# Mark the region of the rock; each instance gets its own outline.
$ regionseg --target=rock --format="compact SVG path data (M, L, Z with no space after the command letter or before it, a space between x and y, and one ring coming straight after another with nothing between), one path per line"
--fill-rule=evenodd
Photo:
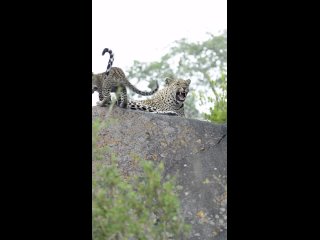
M110 112L109 108L92 107L92 118L101 120L108 125L100 131L97 143L107 147L116 155L121 172L127 177L139 173L137 157L158 162L163 162L165 167L164 175L177 176L177 185L181 186L179 193L181 204L181 209L187 223L193 223L189 240L200 239L204 240L211 239L227 239L227 221L215 221L221 219L226 219L227 213L227 126L214 124L204 121L183 118L176 116L168 116L114 107ZM110 151L106 151L104 160L107 165L111 156ZM196 215L200 211L204 212L201 218Z

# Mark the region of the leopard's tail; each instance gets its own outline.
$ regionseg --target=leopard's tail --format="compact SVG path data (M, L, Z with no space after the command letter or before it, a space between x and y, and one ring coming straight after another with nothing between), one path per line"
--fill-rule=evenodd
M158 91L159 87L158 81L156 81L156 85L154 89L149 92L145 91L142 91L138 89L134 86L128 81L128 83L126 84L129 88L130 89L136 93L143 96L149 96L154 94L154 93Z
M114 54L111 49L105 48L102 53L103 56L106 52L108 52L110 56L107 68L105 74L108 76L109 73L113 63L114 59Z

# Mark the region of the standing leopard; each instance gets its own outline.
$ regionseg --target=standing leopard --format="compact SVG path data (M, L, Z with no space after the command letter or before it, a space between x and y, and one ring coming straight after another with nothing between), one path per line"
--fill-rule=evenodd
M98 74L92 74L92 94L97 90L99 94L99 102L97 102L97 106L105 106L111 104L111 92L116 93L117 97L117 105L123 108L126 108L128 103L127 92L126 87L127 87L136 93L144 96L148 96L152 95L157 92L159 87L158 82L156 82L156 87L153 91L147 92L141 91L131 84L126 77L122 69L117 67L112 67L114 59L114 55L111 49L105 48L102 53L103 56L107 51L110 56L106 72Z
M185 117L184 110L184 102L186 98L189 91L189 86L192 80L175 79L171 77L165 79L165 87L161 90L160 90L149 99L145 100L135 101L129 101L127 108L131 109L157 113L162 114L169 115L173 115Z

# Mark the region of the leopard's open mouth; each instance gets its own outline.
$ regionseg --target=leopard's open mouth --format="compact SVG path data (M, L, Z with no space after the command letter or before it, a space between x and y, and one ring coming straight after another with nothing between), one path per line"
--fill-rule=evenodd
M176 99L181 102L184 102L186 98L187 94L188 93L184 91L182 92L178 91L176 94Z

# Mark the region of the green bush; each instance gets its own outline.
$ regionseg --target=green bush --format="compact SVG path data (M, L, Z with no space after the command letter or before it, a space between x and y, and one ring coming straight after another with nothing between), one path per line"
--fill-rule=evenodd
M210 86L210 90L212 91L214 98L209 96L209 97L204 96L207 94L203 93L204 92L199 92L199 98L202 105L206 104L207 103L214 104L212 108L211 106L209 110L210 112L209 114L205 113L203 115L204 119L206 119L212 122L220 124L227 123L227 78L223 71L221 69L221 76L217 80L213 80L209 79Z
M163 163L156 166L151 161L142 161L143 175L133 178L130 183L124 180L119 173L115 165L102 167L93 179L92 206L93 240L118 239L128 239L133 236L136 239L174 239L188 232L189 227L184 222L182 217L179 212L180 208L178 198L175 193L173 180L161 181L163 169Z

